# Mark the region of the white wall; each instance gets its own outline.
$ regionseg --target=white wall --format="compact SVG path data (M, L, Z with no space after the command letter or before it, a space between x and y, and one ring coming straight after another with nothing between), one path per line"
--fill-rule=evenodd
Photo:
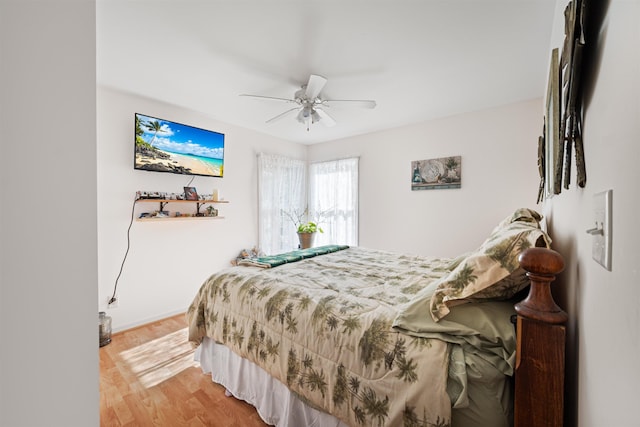
M613 0L601 2L588 2L590 13L587 42L590 52L584 67L586 105L583 134L587 175L587 184L583 190L575 186L550 200L544 205L550 219L550 230L555 239L556 247L566 258L567 267L557 282L561 304L569 312L567 364L568 391L567 396L568 412L566 425L627 427L640 425L636 411L640 370L637 360L640 349L640 277L638 270L640 258L640 233L636 216L640 203L638 160L640 156L640 1ZM607 271L591 259L592 237L584 232L593 226L593 194L609 189L613 189L613 240L612 271ZM561 47L563 39L563 11L567 1L558 1L552 47ZM571 175L575 183L575 169Z
M518 207L543 208L535 205L539 180L537 166L537 140L542 131L541 98L512 105L430 121L421 124L310 146L308 158L312 161L360 155L359 233L361 246L434 256L455 256L478 247L500 221ZM410 161L458 155L462 156L462 189L412 191L410 187L412 173Z
M98 404L97 262L96 189L95 4L93 0L58 2L20 0L4 1L0 2L0 133L2 166L0 170L0 245L0 425L13 427L26 426L95 426L99 425Z
M117 287L118 307L107 310L113 321L113 330L120 330L185 311L202 283L213 272L229 266L241 249L257 245L257 152L268 152L306 159L306 147L226 124L186 109L127 94L103 87L98 87L98 244L99 266L99 307L104 310L111 295L127 247L127 231L130 221L133 201L137 190L147 190L179 193L192 177L182 175L133 170L134 134L134 113L137 112L202 128L225 133L225 161L223 178L195 177L191 184L201 193L211 193L216 187L230 203L217 206L223 219L195 221L148 222L133 221L130 234L130 249ZM136 205L136 217L140 212L159 209L157 205L145 203ZM166 210L186 212L193 207L169 203Z
M360 156L360 245L428 255L453 256L478 246L497 223L514 209L523 206L534 207L538 181L536 161L537 137L540 132L540 99L495 109L452 117L374 134L306 147L225 124L191 111L102 87L98 87L98 207L99 307L113 317L114 330L120 330L185 311L203 281L212 273L227 266L240 250L257 244L257 194L256 155L260 150L300 158L328 159L356 155ZM110 298L126 249L126 232L130 222L133 199L136 190L179 192L191 178L180 175L133 170L133 129L135 112L146 114L225 133L225 178L196 177L192 183L201 193L218 187L230 204L218 206L224 220L156 222L133 222L130 234L130 249L118 285L118 307L108 309L106 302ZM411 160L461 154L463 167L462 190L410 191ZM157 206L139 203L134 216ZM184 205L169 205L167 209L185 211ZM451 235L454 226L460 230Z

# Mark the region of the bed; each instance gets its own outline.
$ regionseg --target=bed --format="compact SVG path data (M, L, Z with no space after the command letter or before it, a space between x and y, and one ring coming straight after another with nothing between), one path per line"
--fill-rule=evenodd
M533 325L533 336L548 336L545 326L562 328L562 312L550 298L548 285L563 267L558 254L548 249L551 241L539 225L542 216L530 209L518 209L498 224L483 244L476 250L452 259L399 254L359 247L325 246L273 256L243 260L238 266L215 273L203 283L188 310L189 340L197 347L196 356L203 370L232 395L255 406L265 423L278 426L505 426L526 424L532 418L549 426L544 417L561 417L562 410L546 407L548 376L552 376L555 396L560 377L558 360L547 369L547 354L558 355L563 334L556 341L556 348L547 350L547 344L525 338L520 331ZM527 299L514 306L514 302L533 283ZM554 319L547 323L549 311Z

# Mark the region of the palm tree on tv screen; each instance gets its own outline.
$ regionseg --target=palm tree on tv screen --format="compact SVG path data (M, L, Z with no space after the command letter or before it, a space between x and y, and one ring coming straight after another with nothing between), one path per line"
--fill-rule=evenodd
M162 129L162 124L157 120L150 122L146 122L145 125L147 127L151 130L155 132L154 133L149 143L153 148L153 143L157 135Z

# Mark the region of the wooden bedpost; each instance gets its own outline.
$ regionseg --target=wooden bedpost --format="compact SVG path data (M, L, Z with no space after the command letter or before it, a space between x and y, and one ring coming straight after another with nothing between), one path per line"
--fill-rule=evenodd
M564 260L560 254L552 250L544 248L531 248L524 251L519 258L521 267L526 271L531 282L528 297L514 306L517 314L517 353L515 375L514 427L554 427L563 425L564 384L565 370L565 325L568 319L567 313L557 306L551 294L550 284L564 268Z

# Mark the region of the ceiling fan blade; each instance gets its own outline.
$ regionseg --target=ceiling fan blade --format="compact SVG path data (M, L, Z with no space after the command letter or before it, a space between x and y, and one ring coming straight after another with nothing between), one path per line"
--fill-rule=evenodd
M371 109L375 108L377 104L375 100L323 100L321 104L329 107L338 106L344 106L364 108Z
M282 118L291 112L299 109L299 107L295 107L295 108L290 109L266 121L267 124L272 123Z
M320 122L324 124L324 125L328 127L332 127L336 125L336 122L328 113L323 110L319 108L315 108L315 110L321 118Z
M276 100L289 102L296 103L296 101L292 99L276 97L257 95L245 94L241 94L238 96L250 97L262 99Z
M314 100L318 96L325 85L327 83L327 79L321 76L311 74L309 80L306 86L305 93L306 98L310 100Z

